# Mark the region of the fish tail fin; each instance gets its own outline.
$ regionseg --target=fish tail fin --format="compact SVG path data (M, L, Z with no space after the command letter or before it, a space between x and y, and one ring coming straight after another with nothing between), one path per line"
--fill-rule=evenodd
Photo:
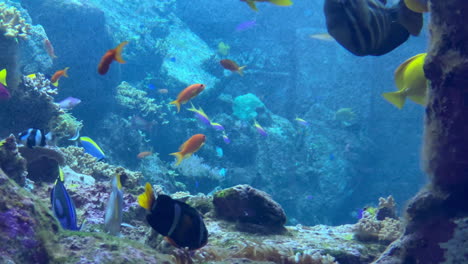
M7 86L6 79L7 75L7 71L8 70L4 69L0 71L0 83L4 85L5 86Z
M421 96L408 96L409 99L418 104L425 106L427 103L427 99L425 95Z
M290 6L294 3L290 0L269 0L269 2L271 2L273 4L280 6Z
M246 1L250 8L255 11L258 11L258 8L257 8L255 3L254 0L248 0Z
M400 91L396 91L398 92L391 92L382 94L383 97L388 101L397 107L397 108L402 109L404 105L405 101L405 94Z
M398 21L411 35L416 36L420 34L423 24L423 17L421 13L418 13L413 11L409 9L405 3L405 1L401 0L398 5L397 18Z
M175 166L176 164L176 166L180 164L184 158L184 155L180 152L177 152L169 154L172 155L176 157L177 159Z
M180 111L180 102L177 100L175 100L169 103L170 104L176 105L178 114Z
M125 62L127 61L123 60L122 55L123 47L128 44L128 41L125 41L121 43L115 48L115 51L114 60L118 61L120 63L127 63Z
M152 205L155 199L154 197L154 193L151 184L147 182L145 186L145 192L138 196L137 200L139 205L147 210L151 210Z
M68 72L67 72L70 67L68 67L64 68L63 72L64 70L63 76L65 77L69 77L68 74Z
M243 70L246 66L247 65L243 66L239 67L240 68L236 71L238 72L240 76L243 76Z

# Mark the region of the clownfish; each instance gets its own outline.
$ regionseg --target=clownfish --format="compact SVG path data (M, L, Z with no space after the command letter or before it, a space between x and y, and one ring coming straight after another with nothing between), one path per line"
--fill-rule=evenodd
M114 60L120 63L126 63L123 59L121 55L122 53L123 47L128 44L128 41L121 42L115 49L111 49L106 52L101 59L101 60L98 66L98 73L102 75L106 74L108 71L110 67L110 65Z
M164 236L169 243L174 246L180 248L187 248L191 250L199 249L206 245L208 241L208 232L202 217L198 211L184 202L173 200L170 196L159 194L155 200L153 189L150 184L146 182L145 192L137 197L139 205L147 210L146 220L150 226L160 234Z

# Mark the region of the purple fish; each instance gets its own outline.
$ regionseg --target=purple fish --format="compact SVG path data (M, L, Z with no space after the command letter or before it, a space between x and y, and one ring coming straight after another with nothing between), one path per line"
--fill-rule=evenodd
M241 32L249 29L257 25L255 20L251 20L253 21L246 21L241 23L236 26L235 31L237 32Z
M194 113L194 114L196 118L202 122L203 123L207 125L211 125L211 122L207 116L201 113L197 112Z
M231 142L227 135L223 133L223 137L222 135L224 141L226 144L230 144Z
M67 97L67 98L63 100L58 103L59 104L61 109L66 110L70 110L72 109L80 103L81 103L81 100L77 98L71 97Z
M220 131L224 131L224 128L221 124L212 122L211 125L214 129Z
M0 83L0 100L7 100L11 98L11 96L8 90L4 85Z

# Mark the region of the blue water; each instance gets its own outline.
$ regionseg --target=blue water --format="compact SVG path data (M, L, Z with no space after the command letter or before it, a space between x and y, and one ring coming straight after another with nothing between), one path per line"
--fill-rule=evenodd
M179 175L165 187L171 192L181 191L209 193L216 188L224 188L239 184L249 184L268 193L283 206L290 220L306 225L355 223L355 209L376 204L378 197L392 195L400 205L415 193L424 182L418 159L421 143L423 107L408 101L403 110L398 110L381 97L381 93L396 90L392 72L406 59L426 49L427 35L414 37L391 53L377 57L356 57L335 42L312 39L309 35L327 32L321 1L296 1L292 7L284 8L267 3L258 3L259 12L251 11L245 2L237 1L110 1L86 0L65 1L63 6L43 6L36 0L19 1L29 14L31 24L42 26L58 57L52 61L42 47L43 34L21 43L22 53L34 52L35 57L18 55L18 71L25 75L36 72L52 75L57 70L70 67L68 78L62 78L55 102L72 95L82 101L70 113L84 124L82 134L93 138L106 154L108 163L144 172L145 179L155 183L164 183L156 172L173 170ZM213 122L222 124L232 143L225 145L221 132L199 122L188 109L190 103L182 105L180 112L168 105L186 87L195 83L204 83L207 89L190 101L197 107L201 107ZM49 131L47 116L30 114L16 124L11 115L0 113L0 137L38 126ZM206 144L179 167L173 167L174 157L169 155L191 136L199 133L206 134ZM123 41L129 41L122 54L126 64L113 62L108 73L102 76L97 73L97 65L105 52ZM226 76L219 62L223 59L230 59L245 67L243 76L234 72ZM235 107L241 107L247 116L250 112L269 135L261 136L253 126L254 120L233 112ZM235 105L235 97L252 93L261 103L245 102ZM344 121L337 119L336 112L349 107L355 115ZM142 161L136 158L137 153L150 150L159 154ZM237 31L237 25L253 20L256 24ZM65 139L73 135L61 135L60 146L72 145ZM302 126L293 120L297 117L307 120L309 127ZM133 116L141 117L146 123L131 122ZM27 109L34 106L24 101L20 109ZM117 89L124 80L131 88ZM220 47L221 42L230 47Z

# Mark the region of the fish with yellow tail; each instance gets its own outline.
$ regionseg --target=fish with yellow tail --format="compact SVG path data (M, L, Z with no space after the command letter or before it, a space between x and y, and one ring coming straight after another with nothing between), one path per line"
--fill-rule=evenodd
M109 199L106 207L104 223L104 230L110 234L116 236L120 235L120 227L122 223L123 201L123 194L121 180L121 174L117 172L111 183L112 187L112 191L109 197Z
M404 0L405 4L408 8L414 12L420 13L429 12L429 1L427 0Z
M424 73L423 67L426 55L426 53L421 53L407 60L397 68L394 75L395 81L398 91L381 94L385 99L401 110L404 105L406 98L408 98L416 103L423 105L427 105L426 104L427 80Z
M186 103L190 100L195 97L199 94L205 89L205 85L203 84L192 84L179 93L177 99L169 103L170 104L175 104L177 108L177 112L180 112L180 105Z
M243 69L247 66L240 66L234 61L228 59L224 59L220 61L221 66L226 69L232 72L236 72L241 76L243 76Z
M202 134L198 134L194 135L179 147L179 152L169 154L175 156L177 159L175 166L179 165L184 159L189 157L203 146L206 140L206 136Z
M146 220L151 227L160 234L164 236L167 241L172 245L178 248L187 248L191 250L199 249L206 245L208 241L208 231L201 215L196 209L183 202L172 199L170 196L160 194L155 198L153 189L149 183L146 183L145 192L137 197L139 205L147 210Z
M268 134L264 128L255 120L254 121L254 126L259 134L265 137L269 136L268 135Z
M290 0L241 0L242 2L246 2L252 10L257 11L258 11L258 8L256 6L256 2L267 2L271 3L275 5L282 6L290 6L294 3Z

